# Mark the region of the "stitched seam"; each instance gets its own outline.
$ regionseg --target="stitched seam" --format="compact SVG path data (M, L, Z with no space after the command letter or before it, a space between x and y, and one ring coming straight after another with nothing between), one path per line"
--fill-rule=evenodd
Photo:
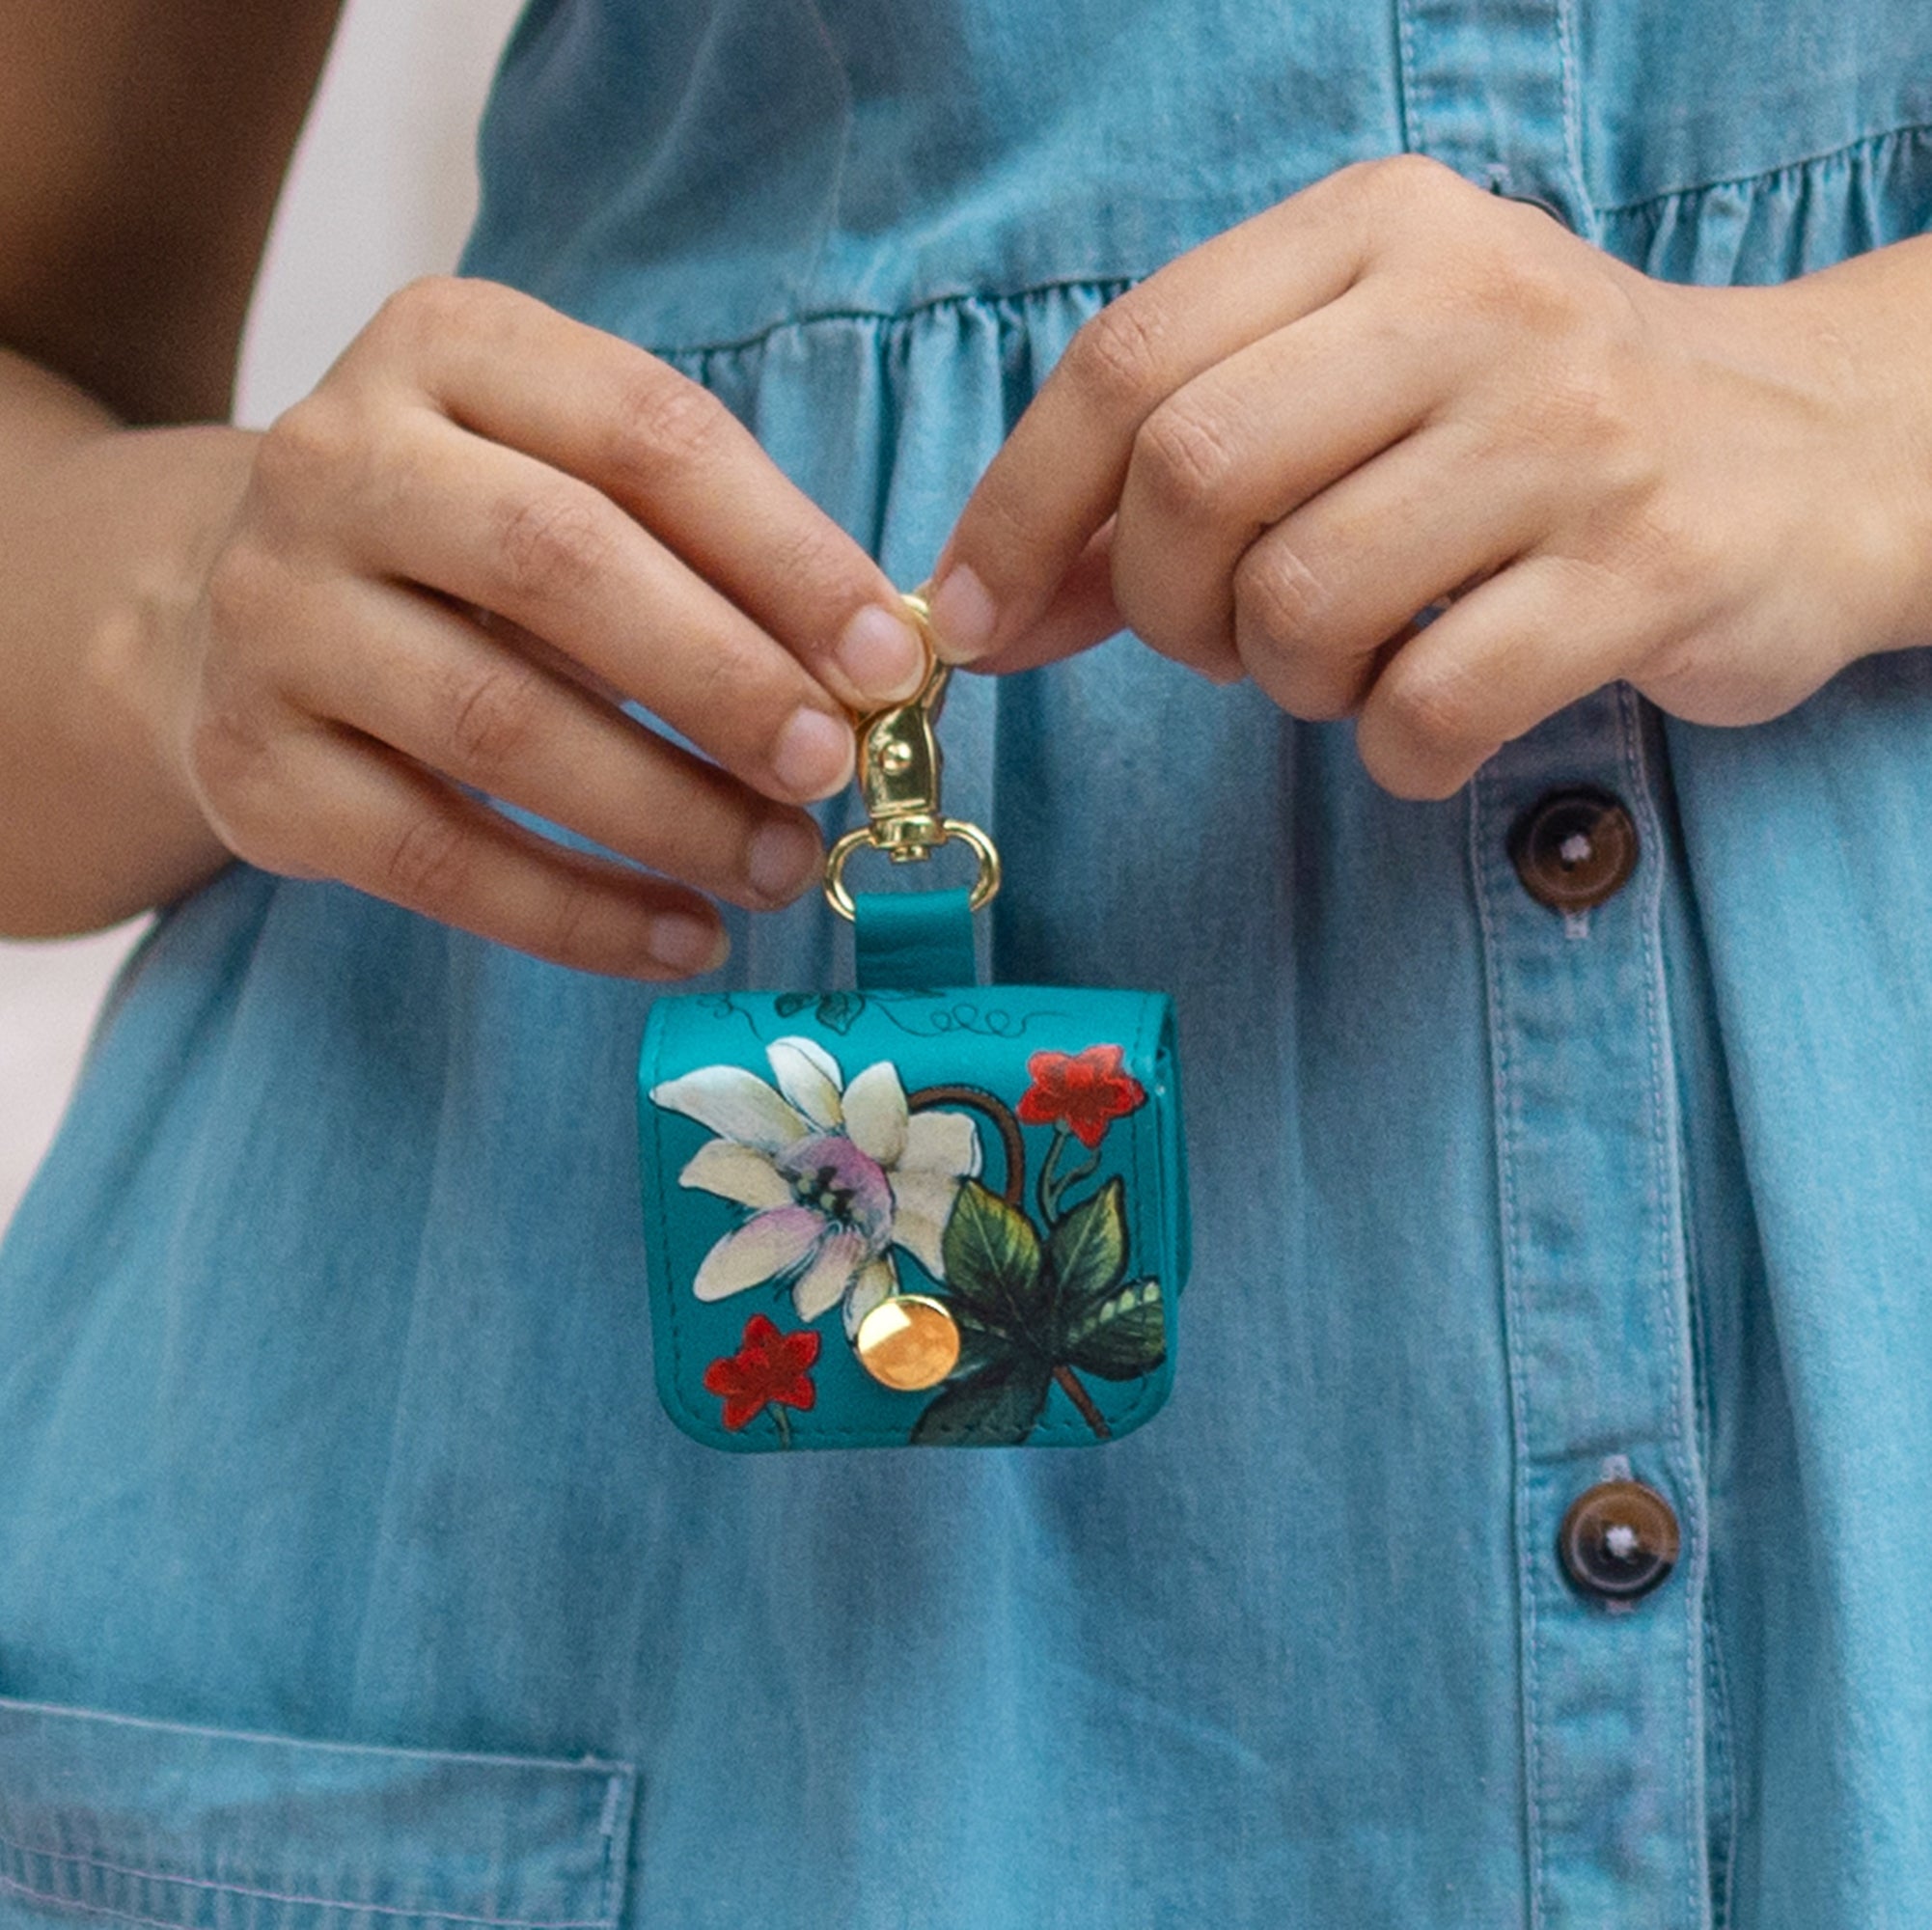
M1503 1259L1505 1339L1511 1385L1511 1425L1514 1455L1518 1597L1522 1623L1519 1635L1522 1680L1525 1805L1532 1930L1539 1930L1546 1921L1539 1789L1541 1769L1537 1726L1537 1618L1534 1568L1527 1528L1529 1512L1528 1373L1522 1351L1525 1320L1518 1249L1519 1220L1515 1192L1514 1149L1516 1134L1508 1039L1502 1007L1499 938L1484 863L1485 796L1491 782L1478 776L1471 790L1469 856L1485 955L1486 1002L1490 1034Z
M1706 1552L1700 1576L1703 1597L1700 1625L1704 1667L1704 1706L1715 1749L1725 1829L1722 1884L1713 1907L1712 1930L1726 1930L1732 1919L1738 1831L1737 1787L1729 1691L1716 1616L1714 1582L1708 1556L1708 1508L1706 1504ZM1694 1390L1700 1468L1716 1432L1704 1258L1698 1236L1689 1164L1685 1163L1679 1192L1695 1362L1699 1368ZM1706 1844L1711 1791L1706 1774ZM1692 942L1702 946L1700 919ZM1668 740L1663 751L1668 764Z
M1725 1860L1724 1922L1716 1930L1725 1930L1734 1916L1739 1829L1736 1761L1729 1712L1730 1696L1722 1648L1713 1636L1710 1652L1722 1717L1726 1780L1728 1833Z
M1667 1149L1663 1142L1667 1118L1662 1085L1655 976L1662 969L1654 936L1661 908L1661 864L1654 864L1643 894L1646 967L1642 976L1643 1024L1649 1075L1651 1196L1657 1206L1657 1247L1653 1289L1654 1317L1659 1323L1653 1337L1653 1352L1661 1352L1666 1360L1668 1407L1665 1434L1680 1480L1679 1505L1696 1517L1690 1472L1682 1452L1677 1336L1671 1314L1671 1258ZM1650 813L1646 774L1637 738L1634 696L1627 685L1619 684L1615 693L1621 727L1623 760L1632 794L1638 802L1646 841L1657 855L1661 836ZM1695 1814L1691 1750L1701 1743L1693 1723L1698 1697L1695 1668L1697 1646L1694 1631L1688 1629L1685 1664L1688 1678L1683 1755L1685 1844L1694 1846L1701 1836L1702 1819ZM1695 1553L1687 1567L1683 1613L1687 1621L1697 1590L1688 1585L1701 1570ZM1692 1881L1688 1900L1693 1914L1687 1921L1700 1921L1704 1913ZM1697 1859L1692 1855L1686 1877L1694 1875Z
M89 1916L150 1926L154 1926L154 1930L184 1930L179 1920L169 1921L60 1896L34 1889L0 1874L0 1893L13 1893L29 1899Z
M1144 1188L1143 1141L1156 1132L1157 1121L1150 1106L1145 1128L1134 1130L1129 1141L1129 1158L1134 1177L1143 1263L1146 1261L1145 1219L1148 1196ZM1158 1085L1147 1034L1154 1016L1155 1000L1144 999L1140 1008L1140 1019L1134 1036L1134 1062L1152 1087ZM1118 1437L1120 1421L1133 1421L1157 1385L1152 1375L1144 1377L1133 1398L1110 1421L1110 1435ZM1171 1315L1173 1289L1171 1275L1162 1284L1162 1319L1168 1342L1163 1353L1171 1352L1173 1341ZM1165 1268L1165 1248L1158 1240L1153 1242L1155 1262ZM1164 1186L1157 1196L1161 1220L1166 1220Z
M1415 46L1415 28L1411 0L1397 0L1398 40L1398 73L1404 152L1426 152L1426 139L1421 105L1422 87Z
M538 1769L627 1778L635 1776L635 1764L589 1757L578 1760L476 1752L431 1751L398 1746L299 1738L253 1730L231 1730L91 1709L0 1696L0 1714L28 1714L219 1741L269 1745L304 1752L323 1752L448 1764Z
M1587 188L1583 151L1582 114L1579 96L1573 10L1569 0L1556 0L1558 43L1565 152L1572 176L1579 209L1583 212L1590 239L1595 239L1596 218Z
M1913 122L1861 135L1836 147L1779 163L1774 167L1738 175L1691 182L1625 203L1605 205L1596 211L1603 216L1629 214L1725 188L1766 184L1815 168L1821 168L1865 151L1874 152L1891 143L1932 140L1932 123Z
M608 1914L593 1919L522 1919L438 1910L430 1907L392 1906L355 1900L281 1892L262 1888L199 1879L120 1864L69 1852L55 1851L0 1836L0 1845L21 1856L41 1858L50 1862L129 1877L164 1886L346 1913L361 1913L408 1921L428 1921L488 1926L488 1930L606 1930L611 1921ZM39 1899L96 1914L134 1921L164 1924L167 1930L182 1930L179 1919L156 1919L36 1889L14 1878L0 1874L0 1887Z
M1022 303L1050 294L1090 292L1109 302L1145 277L1138 275L1054 277L1011 289L992 290L974 290L952 292L892 309L852 306L815 310L809 313L784 317L740 336L694 343L648 343L640 345L661 357L687 359L743 352L761 347L778 335L825 323L882 324L896 329L949 310Z
M1677 1478L1680 1507L1690 1522L1691 1559L1686 1563L1684 1605L1686 1699L1682 1750L1685 1843L1693 1848L1685 1871L1692 1923L1705 1920L1709 1897L1698 1897L1697 1846L1706 1840L1697 1800L1701 1761L1699 1635L1697 1619L1703 1590L1705 1533L1694 1458L1685 1442L1682 1420L1681 1330L1675 1318L1676 1247L1672 1237L1672 1206L1679 1193L1670 1182L1671 1113L1664 1082L1662 1055L1661 955L1662 836L1651 803L1648 773L1639 734L1637 700L1629 684L1615 687L1623 742L1623 758L1646 841L1655 857L1643 893L1646 966L1643 977L1644 1030L1649 1069L1651 1192L1657 1203L1657 1250L1654 1287L1659 1327L1653 1341L1667 1362L1669 1406L1666 1434Z
M614 1775L608 1779L600 1825L605 1847L603 1877L599 1899L599 1920L606 1924L615 1922L622 1874L620 1862L617 1820L621 1807L625 1821L625 1845L627 1849L630 1809L624 1800L628 1786L625 1777Z
M1720 1787L1725 1812L1725 1861L1722 1886L1713 1914L1711 1930L1725 1930L1730 1920L1730 1897L1735 1857L1736 1799L1728 1692L1719 1646L1711 1579L1706 1572L1701 1625L1705 1679L1705 1709L1717 1750ZM1700 1443L1709 1445L1715 1434L1714 1411L1710 1403L1710 1345L1703 1298L1704 1270L1687 1172L1681 1192L1694 1360L1702 1365L1694 1388ZM1710 1800L1708 1772L1705 1800ZM1708 1808L1705 1836L1708 1844Z
M1683 1232L1694 1372L1693 1400L1701 1460L1703 1448L1714 1439L1715 1422L1710 1387L1710 1343L1702 1297L1705 1275L1703 1252L1697 1231L1688 1171L1680 1172L1678 1193Z
M1722 1892L1713 1916L1712 1930L1727 1930L1732 1920L1738 1834L1735 1759L1729 1713L1729 1691L1718 1636L1713 1603L1707 1593L1703 1620L1708 1700L1719 1747L1724 1788L1725 1830Z

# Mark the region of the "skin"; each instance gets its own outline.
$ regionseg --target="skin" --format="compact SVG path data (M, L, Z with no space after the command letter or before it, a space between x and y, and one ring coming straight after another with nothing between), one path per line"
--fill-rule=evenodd
M1432 161L1406 157L1350 167L1174 260L1083 328L973 492L935 569L934 619L943 656L999 671L1061 658L1128 626L1158 650L1221 681L1247 676L1295 717L1354 720L1366 771L1399 797L1447 798L1499 747L1604 683L1623 678L1669 712L1701 724L1748 725L1782 714L1857 658L1932 641L1932 367L1922 320L1932 303L1932 238L1906 241L1776 289L1692 289L1656 282L1587 246L1542 210L1481 192ZM1446 598L1449 607L1423 627L1411 620Z
M789 484L719 404L648 354L488 284L426 281L391 300L311 395L260 436L226 427L240 330L275 198L335 24L339 0L95 0L79 36L69 0L0 0L0 935L86 931L193 890L236 856L290 875L334 878L565 965L645 978L678 978L723 956L712 897L755 908L786 902L816 876L818 837L802 806L850 778L848 715L909 694L919 652L874 563ZM1533 209L1502 203L1412 157L1347 170L1170 263L1084 330L975 492L934 575L948 654L1006 670L1069 653L1125 625L1215 678L1249 675L1297 716L1354 716L1370 773L1404 796L1448 795L1492 749L1572 698L1619 676L1687 718L1738 724L1779 714L1856 657L1932 637L1932 360L1914 351L1932 285L1932 242L1904 243L1777 290L1673 290L1610 262ZM630 864L570 852L484 808L480 791L578 831ZM696 742L696 758L619 711L629 697ZM1460 591L1447 614L1419 633L1413 613Z
M225 427L242 321L276 194L335 24L338 0L94 0L83 36L67 0L0 3L0 932L17 937L87 930L194 889L235 856L288 875L332 878L563 965L648 979L676 978L720 962L726 943L711 898L759 909L784 903L815 880L823 853L805 803L842 789L853 768L852 714L911 693L923 650L878 565L784 477L722 405L658 359L505 288L444 278L414 284L385 305L313 392L261 435ZM480 791L581 833L629 864L582 855L510 823ZM633 699L697 745L696 757L618 708Z

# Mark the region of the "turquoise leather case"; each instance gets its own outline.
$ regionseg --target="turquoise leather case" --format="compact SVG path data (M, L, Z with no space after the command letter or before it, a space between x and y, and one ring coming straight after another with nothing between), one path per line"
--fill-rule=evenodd
M971 984L970 924L961 894L860 900L858 991L690 994L659 999L648 1023L638 1073L645 1218L658 1392L673 1420L695 1439L739 1452L814 1447L1094 1445L1137 1428L1163 1404L1174 1367L1176 1304L1189 1267L1189 1228L1173 1013L1166 995L1132 991ZM860 1318L894 1294L926 1295L950 1312L961 1338L958 1365L937 1386L902 1392L873 1379L851 1344ZM941 971L965 981L934 990L901 981Z

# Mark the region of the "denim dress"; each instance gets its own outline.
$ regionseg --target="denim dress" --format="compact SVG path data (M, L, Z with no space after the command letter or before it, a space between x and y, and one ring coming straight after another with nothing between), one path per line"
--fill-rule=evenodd
M1866 659L1784 718L1746 731L1689 728L1612 686L1509 745L1448 803L1395 802L1364 777L1347 725L1295 724L1250 686L1215 689L1125 637L1038 673L956 679L946 721L951 806L999 838L1010 881L988 917L1000 977L1169 990L1181 1014L1197 1232L1170 1406L1131 1438L1094 1448L721 1455L678 1434L653 1398L631 1077L651 989L553 969L337 887L233 868L164 915L113 995L71 1112L0 1259L0 1924L42 1930L92 1920L226 1930L1272 1930L1301 1924L1369 1930L1924 1930L1932 1901L1932 654ZM1681 282L1775 282L1932 227L1932 13L1917 0L537 0L511 41L483 129L484 201L466 263L649 347L720 395L802 486L910 585L925 575L970 487L1073 332L1139 276L1351 160L1410 149L1552 210L1619 259ZM724 987L849 983L849 941L819 900L733 924Z

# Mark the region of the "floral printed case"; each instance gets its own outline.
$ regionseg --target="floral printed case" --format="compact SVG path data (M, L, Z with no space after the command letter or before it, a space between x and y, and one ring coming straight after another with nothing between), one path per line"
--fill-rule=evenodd
M1123 990L997 987L670 997L653 1006L640 1060L640 1120L656 1374L665 1409L695 1439L736 1451L815 1447L1079 1445L1113 1440L1144 1422L1165 1400L1173 1368L1175 1305L1189 1265L1186 1193L1172 1007L1166 996ZM904 1388L878 1379L869 1337L903 1309L946 1331L957 1359L931 1384Z

